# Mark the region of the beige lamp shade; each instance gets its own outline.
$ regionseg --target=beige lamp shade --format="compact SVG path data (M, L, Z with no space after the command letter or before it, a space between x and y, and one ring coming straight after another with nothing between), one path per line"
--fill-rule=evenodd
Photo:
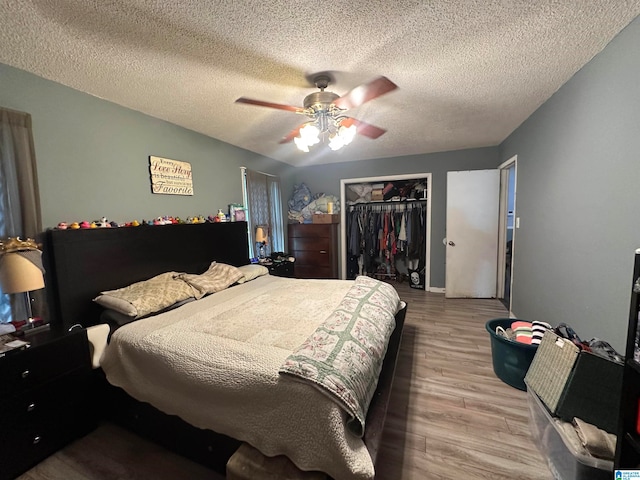
M0 290L6 294L27 292L37 290L44 288L44 278L41 269L19 253L6 253L0 256Z
M259 243L267 243L268 241L267 231L267 227L265 226L257 226L256 229L256 242Z

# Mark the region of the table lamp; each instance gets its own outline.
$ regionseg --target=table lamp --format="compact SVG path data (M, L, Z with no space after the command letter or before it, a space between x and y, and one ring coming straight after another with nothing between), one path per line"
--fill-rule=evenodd
M27 328L33 327L34 320L32 312L30 292L44 288L44 280L43 273L40 267L28 258L31 256L35 257L36 261L40 262L41 251L37 250L28 250L0 254L0 290L4 293L8 294L23 293L27 306L28 319L27 320Z
M268 236L267 232L269 227L262 225L256 226L256 231L255 236L257 245L260 244L259 249L259 255L260 259L265 259L265 246L268 242Z

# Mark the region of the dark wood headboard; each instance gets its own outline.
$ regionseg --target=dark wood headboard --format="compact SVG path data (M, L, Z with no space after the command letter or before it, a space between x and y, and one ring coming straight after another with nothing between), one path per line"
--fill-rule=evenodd
M101 291L123 287L168 271L177 271L191 273L203 273L213 260L237 266L249 264L247 222L188 224L76 230L50 230L45 232L43 240L43 256L46 269L47 298L49 303L49 314L52 327L68 329L77 323L85 327L98 323L101 309L92 299Z

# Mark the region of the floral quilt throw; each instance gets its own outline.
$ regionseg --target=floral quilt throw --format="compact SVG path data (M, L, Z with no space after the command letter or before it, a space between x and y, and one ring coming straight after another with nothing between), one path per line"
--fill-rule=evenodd
M309 383L338 403L348 414L347 427L351 433L359 437L364 435L366 415L377 385L389 339L395 327L395 316L401 305L397 292L389 284L364 276L359 276L339 305L305 342L290 354L280 368L279 373L297 380Z

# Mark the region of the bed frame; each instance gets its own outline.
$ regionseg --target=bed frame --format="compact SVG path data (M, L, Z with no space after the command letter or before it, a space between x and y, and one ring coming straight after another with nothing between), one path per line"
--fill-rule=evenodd
M91 300L101 291L118 288L169 271L203 273L213 260L239 266L249 263L247 222L231 222L77 230L52 230L45 232L43 239L43 256L46 269L47 294L50 310L51 328L69 330L100 323L101 308ZM175 416L167 415L148 404L134 400L122 390L108 384L102 372L97 370L95 405L104 415L122 425L170 449L223 473L228 459L239 446L239 441L214 432L193 427ZM382 436L402 333L406 311L406 307L396 315L396 328L391 337L377 389L368 412L364 440L375 464Z

